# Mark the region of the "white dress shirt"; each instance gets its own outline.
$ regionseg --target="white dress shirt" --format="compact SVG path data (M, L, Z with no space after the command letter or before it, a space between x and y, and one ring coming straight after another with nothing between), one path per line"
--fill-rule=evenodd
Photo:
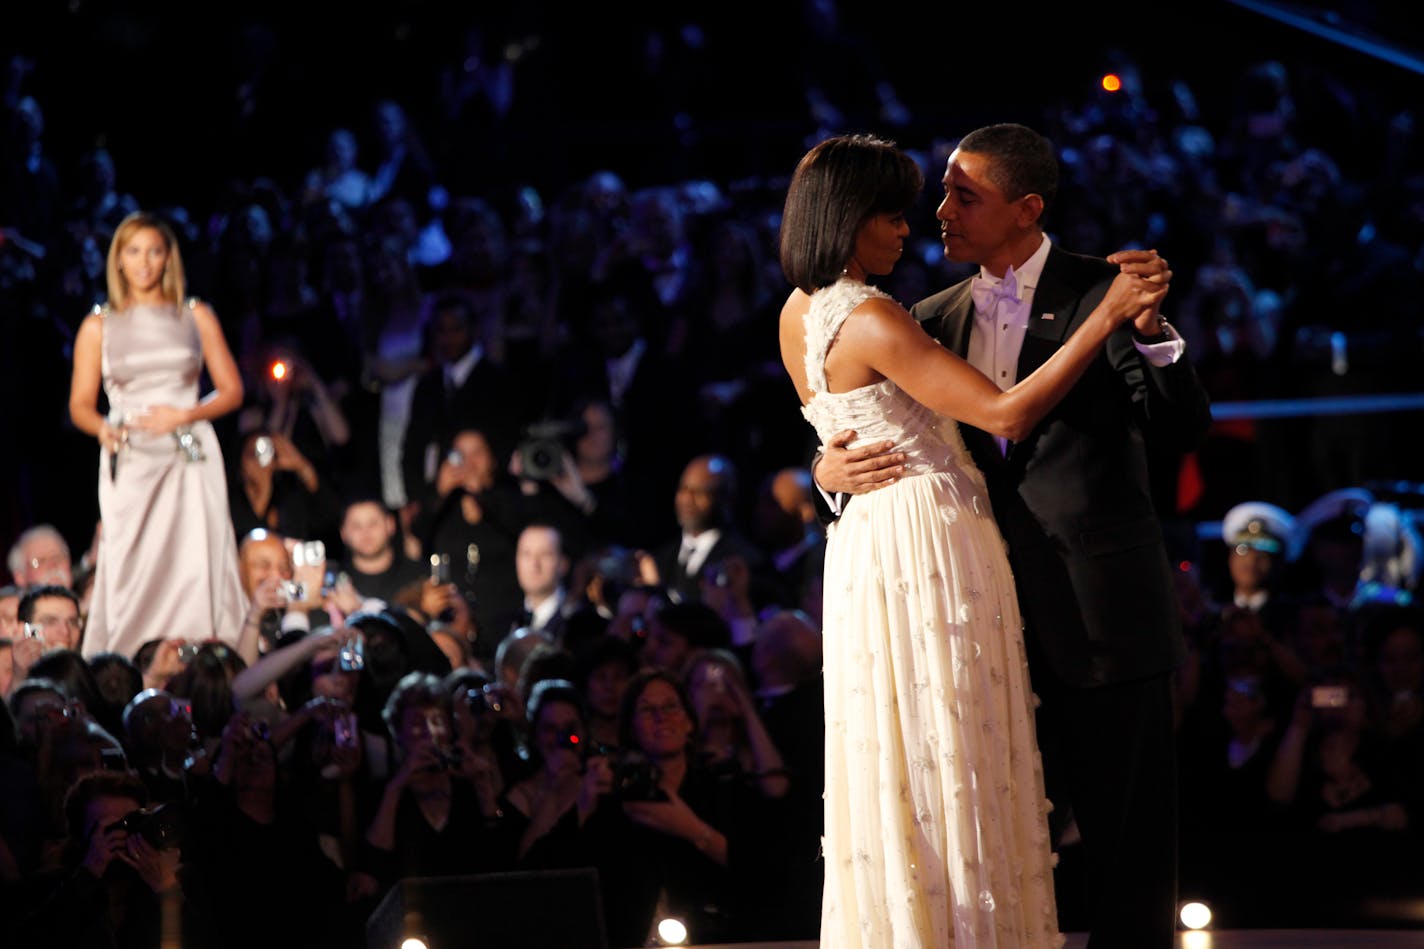
M1030 321L1034 318L1033 301L1052 243L1045 234L1038 249L1014 272L1020 300L1016 305L1009 300L999 300L992 314L976 313L969 335L966 360L990 379L1003 391L1017 383L1017 365ZM1156 343L1135 342L1136 348L1153 366L1161 367L1174 363L1185 351L1185 342L1170 325L1163 324L1170 339ZM996 285L1000 280L981 268L980 278ZM995 436L1002 454L1007 452L1008 439Z
M696 535L683 534L682 549L688 553L686 557L679 556L679 563L683 565L684 572L690 576L695 576L700 572L712 548L720 538L720 530L713 528L704 531Z

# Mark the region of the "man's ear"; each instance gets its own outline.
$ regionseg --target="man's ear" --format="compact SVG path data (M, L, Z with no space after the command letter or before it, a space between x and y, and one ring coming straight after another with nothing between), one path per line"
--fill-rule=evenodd
M1029 193L1020 201L1019 222L1020 226L1027 228L1036 224L1044 211L1044 201L1041 195L1034 193Z

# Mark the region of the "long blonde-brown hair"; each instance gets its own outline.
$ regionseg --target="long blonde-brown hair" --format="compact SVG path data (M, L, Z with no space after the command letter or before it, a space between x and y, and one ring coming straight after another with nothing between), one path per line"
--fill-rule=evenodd
M125 309L129 304L129 284L119 267L119 253L138 231L146 228L156 230L162 237L169 253L161 282L163 298L177 306L182 306L186 291L185 273L175 232L166 222L148 212L136 211L126 216L116 228L108 252L106 266L106 278L109 304L116 309Z

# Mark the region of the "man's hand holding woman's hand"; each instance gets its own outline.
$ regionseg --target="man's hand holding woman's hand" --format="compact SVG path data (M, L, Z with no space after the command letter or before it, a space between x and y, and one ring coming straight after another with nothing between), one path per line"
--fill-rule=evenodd
M1105 258L1111 263L1119 265L1121 274L1138 277L1156 287L1148 290L1145 305L1129 316L1137 333L1150 338L1159 335L1161 331L1159 310L1161 301L1168 289L1172 275L1166 259L1160 256L1155 249L1119 251ZM1138 281L1126 281L1120 276L1113 284L1114 289L1121 285L1124 290L1134 290L1141 294L1143 289Z

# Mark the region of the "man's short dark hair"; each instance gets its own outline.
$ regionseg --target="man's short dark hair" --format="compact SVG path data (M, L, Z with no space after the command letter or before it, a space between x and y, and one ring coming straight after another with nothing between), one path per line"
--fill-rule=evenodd
M350 495L345 501L342 508L342 522L354 507L364 504L373 504L386 516L394 518L395 512L391 510L382 497L376 494L367 492Z
M468 296L457 292L445 292L436 297L432 303L430 311L432 316L446 312L456 312L473 333L475 326L475 306Z
M21 596L17 608L17 619L21 622L31 622L34 617L35 603L42 598L58 597L67 599L73 603L76 609L82 612L78 595L71 588L57 584L42 584L30 588Z
M1016 123L999 123L975 129L964 136L956 146L959 151L990 156L993 161L987 175L1006 200L1016 200L1028 194L1038 194L1043 200L1044 209L1040 217L1041 223L1056 197L1059 180L1059 167L1056 152L1051 141L1033 129Z

